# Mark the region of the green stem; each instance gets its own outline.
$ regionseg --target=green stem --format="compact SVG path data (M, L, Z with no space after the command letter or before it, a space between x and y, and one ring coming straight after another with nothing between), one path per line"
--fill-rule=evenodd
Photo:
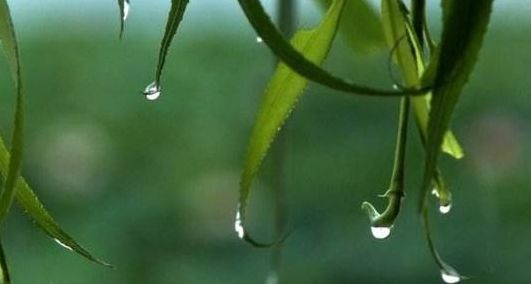
M362 207L367 213L371 221L371 226L376 227L391 227L394 223L400 211L401 203L404 196L404 183L405 161L409 117L410 99L406 97L401 99L399 117L397 140L395 151L394 162L392 174L389 188L383 196L388 198L388 204L385 210L382 214L379 214L373 206L368 202L363 202Z
M425 18L425 14L426 4L425 0L412 0L412 18L413 28L417 36L420 48L422 49L424 45L424 36Z

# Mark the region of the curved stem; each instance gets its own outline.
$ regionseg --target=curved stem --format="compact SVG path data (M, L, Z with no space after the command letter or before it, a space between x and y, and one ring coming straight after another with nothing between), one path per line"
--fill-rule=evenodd
M362 207L367 213L371 221L371 226L376 227L391 227L394 223L400 211L401 203L404 196L404 183L405 161L409 117L410 99L406 97L401 99L398 129L393 168L389 189L385 192L383 196L388 198L388 204L385 210L382 214L379 214L373 206L368 202L363 202Z
M258 34L277 57L293 70L309 80L313 81L337 90L360 95L381 96L398 96L402 97L408 95L423 95L431 88L423 86L419 89L415 89L399 91L394 91L372 88L349 82L333 75L308 60L289 43L282 35L274 25L262 6L259 0L237 0L250 23ZM420 86L413 86L414 89Z

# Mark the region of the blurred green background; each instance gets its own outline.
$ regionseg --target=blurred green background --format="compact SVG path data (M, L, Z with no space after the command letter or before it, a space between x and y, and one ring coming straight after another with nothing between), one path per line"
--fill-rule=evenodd
M23 58L27 98L26 148L24 174L62 226L95 254L117 266L113 271L93 264L53 243L18 210L13 210L3 234L6 252L15 283L85 284L90 283L264 283L269 271L270 251L252 248L237 239L233 224L242 159L259 98L271 72L271 53L257 41L234 1L192 1L184 23L170 51L163 81L163 95L157 102L146 101L140 92L153 78L157 53L169 1L134 1L124 40L118 42L118 12L114 1L53 1L11 3ZM382 241L371 238L367 219L359 207L365 199L384 207L385 200L376 196L386 190L391 171L398 100L352 97L311 84L293 115L289 127L286 166L288 222L295 229L285 244L281 283L439 283L440 277L430 256L415 209L423 156L416 133L412 127L409 151L405 207L389 239ZM452 126L465 148L467 157L458 162L444 156L442 166L455 199L451 214L442 216L432 209L435 238L443 256L464 274L473 277L468 283L531 283L531 174L531 93L529 70L531 59L531 21L525 1L498 1L481 58L460 103ZM373 85L391 85L386 53L354 56L338 39L326 67L336 73ZM252 197L249 221L260 240L272 238L272 162L267 160ZM1 98L0 127L5 138L11 129L14 95L4 58L0 63ZM315 23L317 10L303 0L304 23Z

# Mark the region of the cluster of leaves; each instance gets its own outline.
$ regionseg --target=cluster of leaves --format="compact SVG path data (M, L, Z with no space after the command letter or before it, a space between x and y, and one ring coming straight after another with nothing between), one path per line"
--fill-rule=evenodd
M349 94L374 96L400 99L400 106L398 131L393 171L389 188L383 196L388 198L388 207L381 214L367 201L361 206L368 213L374 237L387 237L399 213L404 195L404 176L409 109L413 109L415 120L425 153L424 173L418 201L419 213L422 217L430 250L446 282L454 283L464 278L441 259L433 243L429 229L427 196L431 190L439 200L441 210L449 210L451 203L451 195L437 166L440 153L444 152L458 159L464 154L456 139L448 128L457 102L476 61L489 20L493 0L443 0L441 5L443 14L443 32L438 44L433 41L427 27L425 12L426 0L413 0L409 8L399 0L382 0L380 18L364 1L334 0L318 0L327 10L320 23L313 29L298 31L290 41L286 40L273 23L258 0L237 0L242 10L259 37L267 45L280 61L265 91L251 134L240 183L240 197L236 216L235 229L240 238L258 247L269 247L280 242L284 238L268 243L257 242L246 228L246 212L253 182L270 147L295 106L309 81ZM11 151L6 150L4 143L0 138L0 171L5 180L0 196L0 226L15 198L31 219L60 244L95 262L108 266L105 262L98 260L61 229L45 209L20 173L22 161L24 105L19 52L8 6L6 0L0 0L0 40L9 63L16 90L16 102ZM369 87L340 78L320 67L326 59L338 31L358 50L357 37L374 34L366 30L382 28L385 33L385 40L393 61L402 72L402 83L396 82L396 88L387 89ZM156 99L160 94L161 77L167 53L185 13L189 0L172 0L164 35L161 44L154 82L148 86L144 92L148 99ZM120 15L120 38L122 37L130 6L129 0L118 0ZM11 283L0 241L0 283ZM383 40L369 35L365 49L377 48ZM371 23L363 27L359 23Z

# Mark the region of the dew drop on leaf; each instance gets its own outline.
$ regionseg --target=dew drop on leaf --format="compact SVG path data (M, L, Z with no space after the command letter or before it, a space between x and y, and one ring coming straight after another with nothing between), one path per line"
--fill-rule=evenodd
M144 96L145 94L146 99L151 101L156 100L160 97L161 93L160 87L155 81L147 86L143 92Z
M391 232L391 228L389 227L371 227L371 232L374 238L379 239L384 239L388 237L389 236Z
M263 43L263 39L259 36L256 37L256 42L259 43Z
M446 283L450 283L450 284L454 283L458 283L461 279L460 275L450 274L444 271L441 271L441 276L442 280Z
M65 244L58 239L53 239L55 242L64 248L68 250L73 251L73 249L69 246Z
M449 213L451 209L452 205L450 204L446 205L441 205L439 208L440 213L445 214Z
M130 4L128 0L126 1L124 1L123 6L123 21L126 21L128 17L130 9Z
M242 239L244 238L244 233L245 235L244 229L242 223L239 207L237 211L234 226L234 228L239 238Z

